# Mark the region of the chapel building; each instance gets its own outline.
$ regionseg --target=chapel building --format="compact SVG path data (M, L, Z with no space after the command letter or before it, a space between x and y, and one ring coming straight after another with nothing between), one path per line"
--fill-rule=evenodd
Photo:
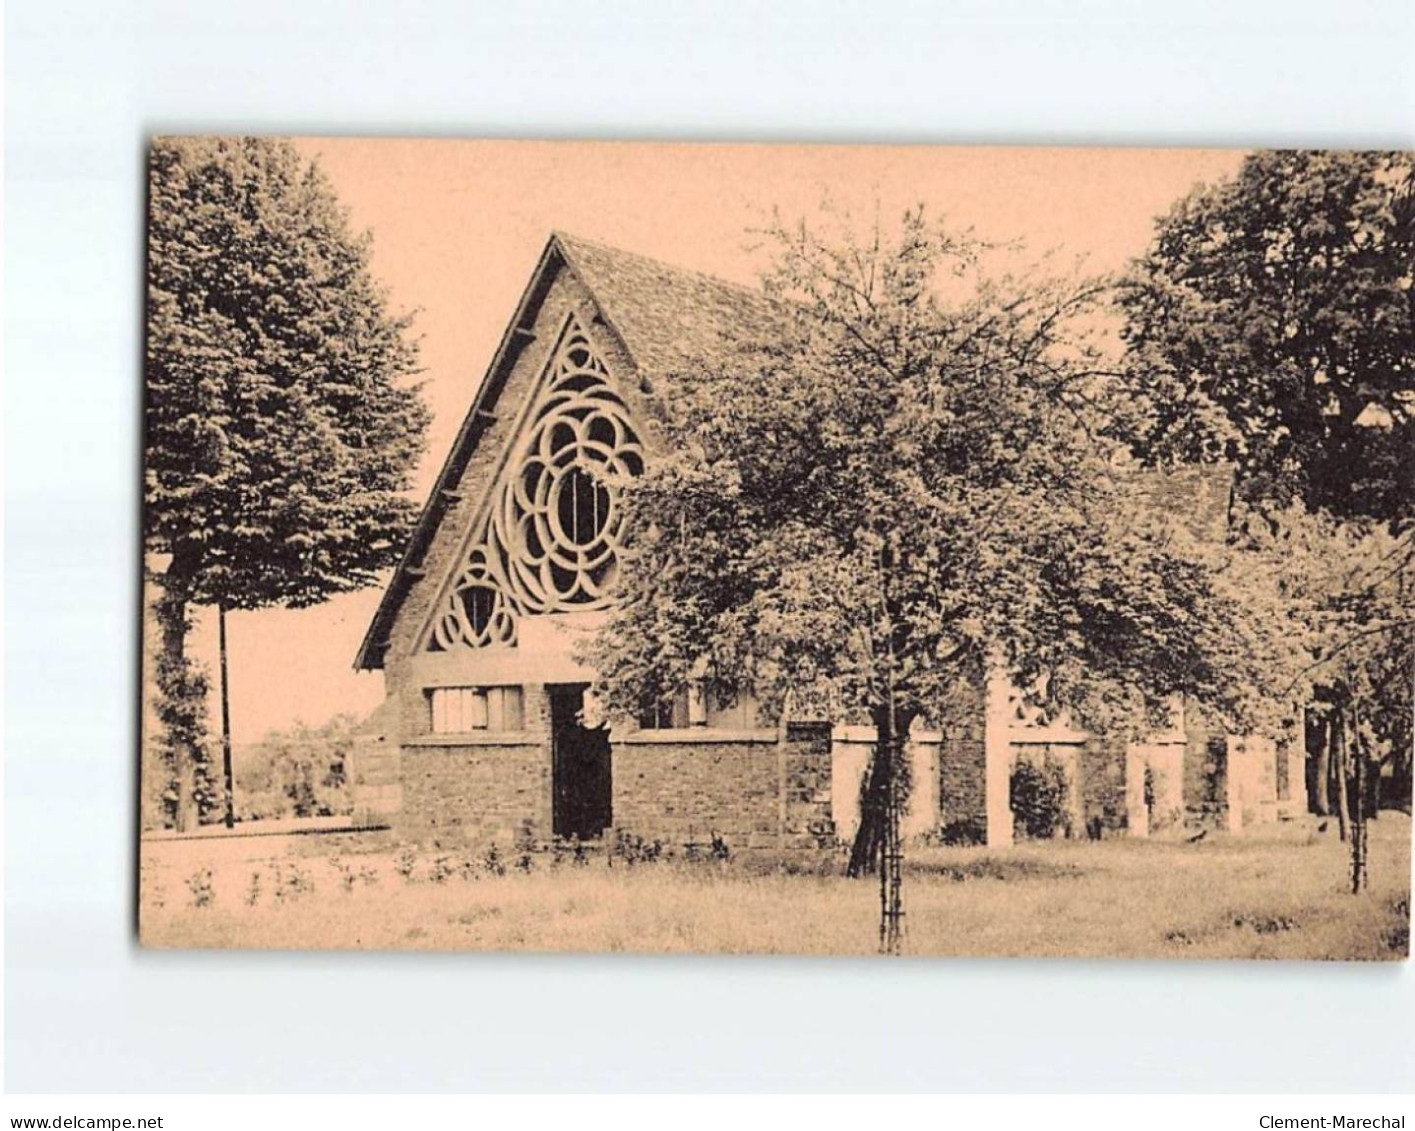
M720 356L734 339L772 334L784 315L763 293L558 233L549 237L357 655L357 668L384 671L387 697L359 735L350 771L358 819L390 823L401 837L437 845L599 838L620 833L679 847L719 838L733 850L827 847L852 835L874 731L821 720L763 720L749 698L719 705L693 687L643 718L601 726L586 695L595 675L575 660L576 641L594 629L613 599L623 517L617 494L599 473L633 476L654 456L659 398L671 395L671 375L692 363ZM905 833L1000 845L1013 842L1010 784L1019 764L1048 762L1066 769L1068 836L1144 835L1215 825L1237 833L1245 823L1307 808L1300 750L1214 732L1180 704L1172 730L1139 744L1114 743L1029 714L1013 690L995 678L911 733L912 782ZM1223 537L1231 484L1226 470L1191 469L1151 480L1156 504Z

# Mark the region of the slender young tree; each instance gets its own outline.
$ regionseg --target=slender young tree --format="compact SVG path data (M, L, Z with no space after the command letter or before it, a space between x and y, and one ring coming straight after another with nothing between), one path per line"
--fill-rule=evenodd
M161 590L162 655L157 667L165 685L191 687L194 676L186 650L191 605L217 605L222 611L271 605L304 606L375 583L379 571L393 564L416 511L406 493L429 419L416 384L416 344L409 336L410 316L395 316L370 271L371 237L354 233L325 176L288 142L268 139L158 139L150 152L144 500L145 543ZM180 806L207 818L221 801L202 747L173 739L185 747L172 754Z
M1409 750L1412 717L1406 694L1415 666L1415 609L1411 597L1412 578L1406 543L1383 523L1312 514L1297 502L1280 511L1270 506L1250 507L1236 532L1249 556L1266 558L1271 574L1271 591L1281 603L1291 642L1302 659L1287 692L1299 702L1308 702L1308 729L1316 731L1316 752L1309 779L1318 813L1335 815L1340 836L1351 850L1353 892L1364 889L1368 870L1366 820L1376 815L1382 766L1398 771L1402 753Z
M991 280L979 271L977 246L937 229L911 211L895 240L822 239L806 228L774 232L780 259L766 286L780 307L782 330L767 340L743 340L731 361L681 373L664 399L663 443L643 476L625 485L629 544L619 582L620 600L586 655L598 670L610 714L633 716L697 678L719 697L750 692L766 713L872 722L878 734L849 871L870 873L896 857L904 745L911 725L997 669L1022 688L1044 686L1046 697L1104 734L1140 733L1162 718L1173 694L1196 695L1234 719L1262 697L1243 694L1261 683L1243 627L1254 623L1239 584L1225 581L1222 557L1173 517L1157 514L1100 430L1105 414L1099 401L1111 364L1082 331L1104 289L1098 282Z

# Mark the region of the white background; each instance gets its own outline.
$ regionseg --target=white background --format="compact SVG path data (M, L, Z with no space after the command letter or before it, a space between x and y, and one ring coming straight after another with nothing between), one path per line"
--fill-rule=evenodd
M1133 963L140 953L132 929L142 158L146 134L179 131L1132 144L1415 145L1415 7L1405 0L1358 3L1078 0L939 3L624 4L314 3L262 0L216 4L11 0L6 16L6 437L6 1086L15 1091L376 1090L632 1088L1381 1090L1412 1087L1415 976L1408 967Z

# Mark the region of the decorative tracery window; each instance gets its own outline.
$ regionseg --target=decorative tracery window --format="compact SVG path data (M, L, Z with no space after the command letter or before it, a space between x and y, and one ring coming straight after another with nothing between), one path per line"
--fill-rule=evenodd
M608 601L617 570L623 522L619 483L643 471L643 448L631 422L628 407L609 383L608 371L582 326L571 316L550 364L548 377L492 501L481 538L475 542L434 623L430 649L515 643L518 615L602 608Z

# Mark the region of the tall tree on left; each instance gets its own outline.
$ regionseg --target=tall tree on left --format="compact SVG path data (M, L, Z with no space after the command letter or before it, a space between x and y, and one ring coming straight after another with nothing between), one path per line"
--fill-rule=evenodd
M417 512L408 495L413 468L424 449L429 413L417 384L417 342L410 336L411 316L395 314L370 271L371 236L354 232L323 171L287 141L255 138L158 139L150 150L145 433L144 537L162 641L153 668L159 684L164 820L179 826L220 814L224 792L205 746L205 678L186 654L193 605L246 610L275 604L301 608L376 583L378 572L394 564Z

